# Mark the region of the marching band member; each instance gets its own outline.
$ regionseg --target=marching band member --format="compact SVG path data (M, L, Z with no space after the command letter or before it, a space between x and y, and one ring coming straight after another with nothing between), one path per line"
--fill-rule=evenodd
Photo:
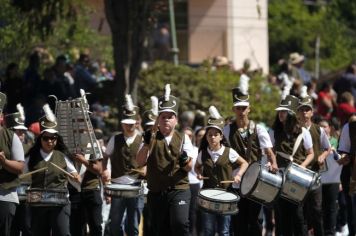
M105 154L106 158L110 157L111 167L111 179L118 178L124 176L129 175L135 178L139 178L140 174L132 171L138 169L138 165L136 161L136 155L142 142L142 137L136 129L139 116L138 107L134 105L130 95L126 95L126 103L123 109L123 115L121 119L121 125L123 132L119 134L112 136L106 148ZM125 211L127 212L127 228L125 230L129 236L139 235L139 225L144 205L144 196L140 194L140 196L132 198L111 197L111 205L109 217L110 219L110 231L111 235L120 235L120 228ZM104 165L104 169L106 169L106 165Z
M344 194L346 199L347 211L347 216L349 235L355 235L354 216L354 194L356 191L356 163L355 159L356 151L356 114L354 114L349 118L349 122L344 125L341 132L339 142L338 151L341 155L341 159L337 162L343 165L341 176L341 181Z
M287 95L281 102L277 110L278 114L273 125L273 131L270 132L271 140L274 145L274 149L277 154L277 160L279 168L286 168L291 163L289 157L293 156L293 161L305 168L311 163L314 157L312 139L309 131L299 125L296 115L299 99L291 95ZM283 198L279 198L275 208L276 228L276 235L284 235L282 236L291 235L301 235L308 236L307 228L304 221L303 205L297 205ZM299 144L296 142L300 134L302 138ZM293 150L295 150L294 155L293 154Z
M229 180L233 177L234 183L239 184L242 176L248 167L248 163L242 158L238 154L235 150L226 146L226 141L223 135L224 120L213 105L209 108L210 116L206 130L206 134L203 139L199 150L200 150L195 167L198 179L204 179L201 177L205 177L209 179L204 180L203 188L215 188L217 187L225 189L229 188L229 184L220 184L220 181ZM203 235L207 236L211 236L215 235L215 225L217 225L217 231L218 235L230 235L230 227L231 215L219 215L202 211L202 219L201 226L202 224Z
M83 154L79 153L75 153L73 156L74 163L77 168L76 168L83 177L80 186L81 191L79 193L73 186L70 190L71 209L70 226L71 235L86 236L86 227L88 223L90 234L92 236L102 236L102 202L103 204L100 188L100 175L102 171L102 160L100 159L87 160Z
M15 188L19 185L18 175L21 174L24 167L24 153L21 142L17 135L14 135L14 133L8 129L3 127L0 124L0 194L0 235L6 236L10 236L10 232L13 221L13 217L15 214L16 206L19 202L18 196ZM0 92L0 121L3 117L2 111L6 103L6 95Z
M5 115L5 121L6 127L16 133L20 140L22 144L24 151L25 157L31 146L27 144L25 139L26 131L29 129L24 125L25 121L24 110L21 104L17 104L16 108L17 108L18 112L13 113ZM31 215L29 206L27 205L25 201L20 201L19 205L17 206L16 211L14 218L14 222L17 224L12 224L11 232L11 236L21 235L20 233L24 236L28 236L32 234L30 229L31 225ZM21 184L26 187L30 182L31 177L21 179Z
M178 107L178 99L170 94L170 86L166 84L165 91L165 95L159 98L159 114L153 132L146 132L144 136L144 142L137 156L137 161L140 167L147 164L147 181L149 190L147 198L151 218L151 222L155 235L176 235L182 236L189 235L189 215L190 195L188 173L192 167L191 154L193 147L189 137L176 131Z
M313 123L311 119L313 115L313 107L312 98L308 96L304 96L299 100L299 105L297 110L297 114L300 124L310 132L312 138L314 157L313 161L306 167L314 172L318 172L322 168L326 169L325 159L326 159L331 151L331 147L327 136L324 130L318 125ZM316 187L309 191L305 201L304 207L304 211L307 219L308 224L313 228L315 236L323 236L324 234L323 218L322 213L322 190L321 186Z
M232 89L233 103L233 109L236 118L235 122L224 127L223 133L233 149L250 164L255 161L261 161L262 156L266 155L269 162L269 167L272 172L276 172L278 168L275 156L272 150L272 144L269 135L265 128L260 125L256 125L252 120L249 120L250 107L248 91L248 77L241 76L240 81L240 86L236 88ZM234 235L247 235L258 236L262 234L262 227L258 219L259 214L261 210L261 205L246 198L242 198L238 204L239 212L237 215L232 217Z
M51 190L67 190L67 178L68 174L64 173L64 170L71 174L71 178L80 184L80 177L73 164L68 157L70 154L63 142L63 140L56 129L57 125L56 118L47 104L43 107L46 115L39 119L40 123L41 133L38 137L34 145L30 150L28 154L29 158L28 165L28 170L32 171L47 167L45 171L34 173L32 176L31 188L37 188ZM69 199L67 204L63 206L31 206L31 229L33 235L44 236L50 235L57 236L65 236L70 235L69 227L70 207Z

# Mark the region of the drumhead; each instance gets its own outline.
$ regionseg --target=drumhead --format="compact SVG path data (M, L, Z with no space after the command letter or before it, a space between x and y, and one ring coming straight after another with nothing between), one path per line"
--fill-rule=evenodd
M142 188L140 186L132 185L116 184L109 184L104 187L111 190L138 190Z
M241 181L240 188L240 190L242 195L246 195L250 193L251 189L253 189L258 178L260 173L260 164L257 162L255 162L251 164L246 171Z
M201 191L200 189L199 195L200 195L208 199L224 201L234 201L238 200L238 196L232 193L228 192L224 190L218 189L202 189Z

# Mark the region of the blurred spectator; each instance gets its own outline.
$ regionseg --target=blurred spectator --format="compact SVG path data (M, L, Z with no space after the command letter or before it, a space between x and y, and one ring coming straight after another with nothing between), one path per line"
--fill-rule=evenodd
M348 66L348 67L345 72L341 77L340 79L336 80L333 87L337 94L339 95L345 92L350 92L353 96L355 100L356 98L356 62L355 62Z
M170 44L171 38L168 26L165 24L163 24L160 28L156 29L156 30L153 37L154 41L154 45L155 51L154 59L159 60L169 60L171 53L170 55L171 48Z
M67 71L67 58L63 55L61 55L56 58L56 61L53 67L53 70L55 74L56 79L59 83L60 88L59 86L60 93L59 93L57 98L60 100L67 100L70 98L75 98L76 96L75 92L74 81L70 74L66 73Z
M323 119L330 120L333 111L334 103L335 98L333 96L331 92L331 86L329 83L325 82L324 82L321 87L320 91L319 91L316 105L317 109L317 112Z
M22 79L19 72L19 68L17 64L15 63L11 63L7 66L5 74L5 80L2 87L2 91L7 95L7 98L6 113L12 113L17 112L16 104L24 102L23 101L23 86Z
M95 77L89 72L90 59L89 55L85 54L81 54L79 59L76 65L75 64L74 73L75 85L76 93L78 97L80 96L79 89L83 89L87 92L89 92L93 91L96 86L97 81Z
M297 52L296 52L289 54L289 62L291 63L292 67L292 75L295 79L300 81L302 84L306 84L311 82L311 77L309 73L304 69L304 63L305 57Z
M354 98L350 92L345 92L340 95L339 103L337 109L337 117L339 118L341 126L342 125L343 125L347 122L351 115L352 114L356 112L354 101Z
M29 64L27 68L25 69L24 74L24 92L25 90L24 96L26 97L25 104L25 109L27 104L31 104L33 98L35 97L32 95L36 94L37 89L39 86L41 80L39 72L40 62L40 57L38 53L39 52L35 52L29 56Z
M62 99L63 97L64 91L64 87L61 81L58 80L56 76L54 71L50 68L46 68L43 73L43 79L40 84L39 89L39 93L41 96L43 102L44 102L48 99L46 98L50 95L55 95L58 99Z
M107 130L106 124L104 120L108 115L109 109L107 106L103 106L99 103L94 103L91 107L92 112L93 112L90 118L94 129L100 129L105 133L103 134L107 134L108 131Z

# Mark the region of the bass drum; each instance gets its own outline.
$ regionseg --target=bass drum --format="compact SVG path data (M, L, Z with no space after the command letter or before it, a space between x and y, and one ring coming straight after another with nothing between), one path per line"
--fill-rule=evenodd
M248 168L242 178L240 188L240 192L241 196L248 198L261 204L267 205L273 203L278 197L282 187L283 183L283 174L280 170L276 173L272 173L265 167L258 162L253 162Z

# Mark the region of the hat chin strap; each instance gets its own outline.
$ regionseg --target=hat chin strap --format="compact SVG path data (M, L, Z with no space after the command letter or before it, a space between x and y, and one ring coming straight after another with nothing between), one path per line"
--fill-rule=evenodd
M171 106L163 106L165 107L161 106L163 102L161 102L163 101L159 102L159 108L162 109L172 108L176 106L176 101L173 100L172 103L174 104Z

